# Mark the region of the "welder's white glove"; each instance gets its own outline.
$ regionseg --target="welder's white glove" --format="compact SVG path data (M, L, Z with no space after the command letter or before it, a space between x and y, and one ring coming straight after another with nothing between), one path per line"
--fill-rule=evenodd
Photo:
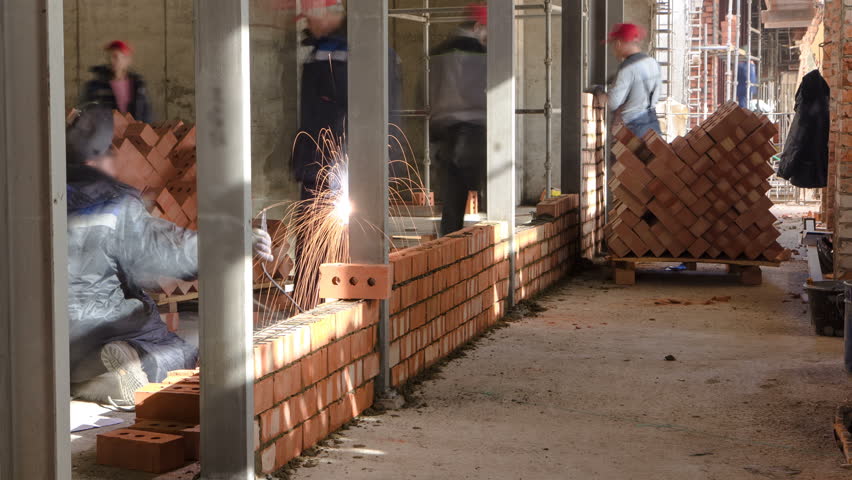
M253 242L253 250L255 254L263 260L269 262L273 261L274 257L272 253L272 240L267 232L258 228L252 230Z

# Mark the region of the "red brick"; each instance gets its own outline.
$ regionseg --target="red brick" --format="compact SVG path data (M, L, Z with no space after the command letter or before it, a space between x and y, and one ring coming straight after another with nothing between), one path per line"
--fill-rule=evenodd
M162 420L169 420L192 424L198 424L200 420L199 408L200 394L200 385L179 383L170 385L156 384L149 384L136 391L134 395L136 406L136 415L139 419Z
M374 390L374 382L370 382L358 389L355 394L356 409L359 415L362 413L373 404L375 395Z
M353 359L361 358L374 350L377 336L377 327L374 326L355 333L352 337L351 355Z
M130 427L131 430L138 430L157 433L162 433L181 436L184 440L184 446L185 458L188 460L198 460L200 451L200 426L169 421L151 420L140 420Z
M321 298L370 299L390 299L393 282L393 269L391 264L379 265L351 264L325 264L320 267L319 289Z
M318 409L318 392L316 387L312 387L293 397L290 402L290 407L295 414L297 419L303 421L311 417L317 413Z
M268 377L263 380L254 382L254 411L256 415L261 413L271 408L274 402L274 388L273 377ZM138 405L137 407L137 417L138 415Z
M336 342L328 346L328 371L331 372L338 370L350 362L352 358L351 345L351 336L339 340Z
M311 335L311 350L315 351L336 340L337 339L336 332L335 318L334 315L327 315L310 325Z
M284 435L275 442L275 463L276 469L282 468L291 460L297 457L301 454L303 446L303 436L302 427L299 427L294 430Z
M274 401L279 402L301 391L302 387L302 366L301 362L296 362L291 366L276 373L273 378L274 386Z
M261 438L261 442L265 443L271 440L280 434L282 422L281 415L281 407L279 405L260 414Z
M326 410L313 417L305 422L302 427L303 439L303 448L308 448L315 445L329 434L329 412Z
M355 417L358 414L355 393L347 393L341 400L331 405L329 410L330 420L330 427L331 431L339 429L344 424Z
M328 348L326 347L304 358L301 362L302 366L301 368L302 388L307 387L315 383L328 375L329 362L328 361Z
M185 461L184 440L182 436L127 429L120 429L97 436L97 464L153 473L162 473L176 469L183 465Z
M379 355L378 351L369 356L364 359L363 370L363 376L364 380L369 380L378 376L380 368Z

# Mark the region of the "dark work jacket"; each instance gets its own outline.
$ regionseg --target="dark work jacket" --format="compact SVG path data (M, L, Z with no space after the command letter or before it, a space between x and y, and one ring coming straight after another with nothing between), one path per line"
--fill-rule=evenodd
M828 141L830 125L830 114L829 110L830 88L817 69L804 76L796 95L795 113L782 154L778 170L779 176L790 181L795 186L802 188L821 188L827 186L828 166Z
M319 173L337 158L324 142L330 136L341 156L346 150L346 125L348 109L348 54L347 32L345 27L330 35L319 39L308 37L302 44L313 46L313 50L303 66L301 85L299 133L293 144L292 164L296 180L315 187ZM389 135L401 136L395 125L399 125L399 119L395 111L399 110L400 100L400 81L397 55L393 50L389 51ZM390 156L392 160L400 156L392 149ZM397 143L389 142L392 147Z
M86 359L99 354L101 347L112 341L128 341L138 349L150 381L161 381L168 371L195 366L197 350L169 331L159 315L156 303L141 289L155 286L158 277L170 277L191 280L197 276L197 236L195 232L183 229L165 220L152 217L147 211L137 191L89 167L68 167L67 192L68 216L68 314L70 333L70 362L72 382L86 381L101 372L85 370L91 367Z
M111 84L113 73L111 67L107 65L98 65L89 70L94 74L95 78L86 83L83 95L83 102L95 102L112 109L117 109L117 104ZM131 81L132 91L127 113L131 114L135 120L147 123L152 122L152 110L148 96L146 84L142 76L134 72L128 72L128 77Z
M478 126L485 126L487 109L487 59L486 46L465 29L459 29L454 35L431 51L430 84L431 110L431 124L434 141L440 139L447 130L458 124L472 124Z

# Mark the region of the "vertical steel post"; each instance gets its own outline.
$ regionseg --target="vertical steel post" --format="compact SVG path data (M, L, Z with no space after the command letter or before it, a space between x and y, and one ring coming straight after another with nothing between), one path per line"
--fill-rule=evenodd
M508 231L504 232L510 243L510 269L508 302L510 307L514 305L515 273L514 231L515 227L516 192L516 80L515 73L516 65L515 38L516 30L514 0L488 0L489 28L490 34L487 55L487 204L488 220L504 222Z
M353 263L388 264L389 245L386 233L388 229L388 26L388 0L374 0L369 2L350 2L348 15L349 62L348 79L349 91L359 93L349 97L348 116L349 191L352 208L349 237L351 259ZM382 301L380 308L379 338L380 360L380 374L375 385L378 394L384 394L390 387L388 309L388 301Z
M562 30L562 117L561 186L563 194L581 194L582 172L582 94L584 82L584 67L583 63L584 53L581 48L575 48L571 46L583 45L583 10L584 0L564 0L563 5Z
M553 97L552 76L553 57L552 52L553 48L552 44L553 40L552 30L553 12L553 0L544 0L545 20L545 103L544 107L545 125L545 140L546 144L545 153L546 193L546 198L551 198L552 194L552 164L553 136L552 132L553 114L552 95Z
M200 317L200 343L204 374L201 379L201 419L204 426L201 435L204 479L254 479L253 391L254 381L252 346L252 256L250 245L251 207L250 90L248 0L196 0L194 5L196 18L196 84L198 168Z
M63 11L61 0L0 1L0 110L2 117L0 132L3 166L0 170L0 285L0 404L0 479L71 479L71 467L69 431L69 337L67 315L67 218L66 214Z
M426 12L423 29L424 93L424 109L426 113L424 122L424 181L427 194L432 191L431 170L431 142L430 138L431 134L431 95L430 90L431 86L430 82L431 60L430 52L431 34L430 30L431 26L431 14ZM424 0L424 8L429 10L430 4L430 0Z

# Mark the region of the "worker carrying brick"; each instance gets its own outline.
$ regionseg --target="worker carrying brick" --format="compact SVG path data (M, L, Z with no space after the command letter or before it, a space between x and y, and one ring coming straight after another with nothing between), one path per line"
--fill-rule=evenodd
M465 211L469 191L478 191L482 188L486 170L487 148L486 120L487 116L487 6L473 3L466 8L466 21L460 25L450 37L431 51L430 89L431 105L430 125L436 160L440 166L443 178L443 207L440 231L442 236L463 228Z
M292 159L294 176L301 184L301 201L314 198L318 188L330 187L322 185L323 171L334 162L345 157L346 122L348 111L348 59L349 53L346 10L341 0L301 0L301 12L296 19L305 19L307 27L304 31L302 45L313 48L303 66L301 84L299 133L294 141ZM391 125L397 125L399 121L398 113L400 102L400 77L399 58L393 50L389 48L389 116ZM389 155L392 160L403 158L397 142L389 142L391 149ZM322 138L324 130L334 140L337 152L330 152L326 137Z
M133 407L133 392L145 384L164 380L168 371L196 367L198 349L171 332L160 318L156 304L142 289L156 286L158 277L171 277L192 280L198 275L197 234L148 213L138 191L114 179L119 166L112 150L113 114L111 110L95 105L82 110L71 122L66 132L67 164L68 252L68 310L70 333L70 358L71 392L74 397L124 408ZM254 231L254 250L261 258L271 261L271 240L266 232Z
M621 63L618 70L610 84L606 95L610 112L615 116L614 123L622 123L636 135L642 137L649 129L661 134L661 129L656 110L662 83L660 67L655 59L642 52L641 43L645 36L645 30L636 25L627 23L615 25L609 34L607 42L611 45L614 54ZM594 93L602 94L604 90L597 88Z
M148 123L152 122L152 109L143 77L130 69L133 62L133 49L127 42L116 40L106 45L105 50L108 57L108 64L94 66L90 70L96 77L86 83L83 94L83 103L95 102L111 109L130 114L138 121Z

